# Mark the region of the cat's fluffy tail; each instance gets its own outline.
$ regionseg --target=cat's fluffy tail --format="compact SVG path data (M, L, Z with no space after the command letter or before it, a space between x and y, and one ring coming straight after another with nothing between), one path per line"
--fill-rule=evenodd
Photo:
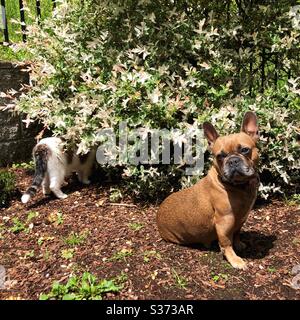
M22 203L26 203L29 201L31 197L35 195L38 189L41 185L45 176L47 169L47 164L51 151L47 145L45 144L38 144L33 150L33 155L35 162L35 173L34 178L32 184L23 195L21 199Z

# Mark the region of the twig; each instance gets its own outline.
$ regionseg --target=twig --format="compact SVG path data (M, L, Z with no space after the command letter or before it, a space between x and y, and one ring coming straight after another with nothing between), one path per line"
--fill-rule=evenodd
M137 207L137 206L133 204L119 203L108 203L108 205L115 206L120 206L133 207Z

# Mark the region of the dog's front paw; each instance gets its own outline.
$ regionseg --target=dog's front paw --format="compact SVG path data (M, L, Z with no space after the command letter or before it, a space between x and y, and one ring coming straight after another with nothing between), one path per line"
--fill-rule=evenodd
M238 257L235 258L230 261L229 261L232 266L233 267L237 269L243 270L247 270L248 268L247 269L247 264L242 258Z

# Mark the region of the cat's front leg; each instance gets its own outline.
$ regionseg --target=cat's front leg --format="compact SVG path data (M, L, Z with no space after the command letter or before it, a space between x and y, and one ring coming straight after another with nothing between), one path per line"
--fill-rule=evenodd
M67 197L67 195L62 192L61 189L62 183L60 183L57 179L53 178L54 179L50 179L50 190L55 194L57 198L62 199L68 198Z
M68 197L67 194L63 193L59 188L54 188L50 190L55 194L57 198L62 199L64 199Z

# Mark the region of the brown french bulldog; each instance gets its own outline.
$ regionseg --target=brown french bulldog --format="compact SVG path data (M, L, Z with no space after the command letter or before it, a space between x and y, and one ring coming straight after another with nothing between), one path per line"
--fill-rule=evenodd
M223 136L219 136L213 125L207 122L203 124L204 133L214 158L213 164L207 176L191 187L172 194L164 200L159 209L157 216L157 225L162 238L173 243L184 244L201 243L209 247L213 240L218 239L221 250L229 262L234 268L243 269L247 268L246 262L235 253L233 246L238 252L246 247L240 240L239 233L256 199L259 180L256 170L258 159L258 151L256 147L256 143L259 137L257 118L254 112L247 112L244 117L240 133Z

